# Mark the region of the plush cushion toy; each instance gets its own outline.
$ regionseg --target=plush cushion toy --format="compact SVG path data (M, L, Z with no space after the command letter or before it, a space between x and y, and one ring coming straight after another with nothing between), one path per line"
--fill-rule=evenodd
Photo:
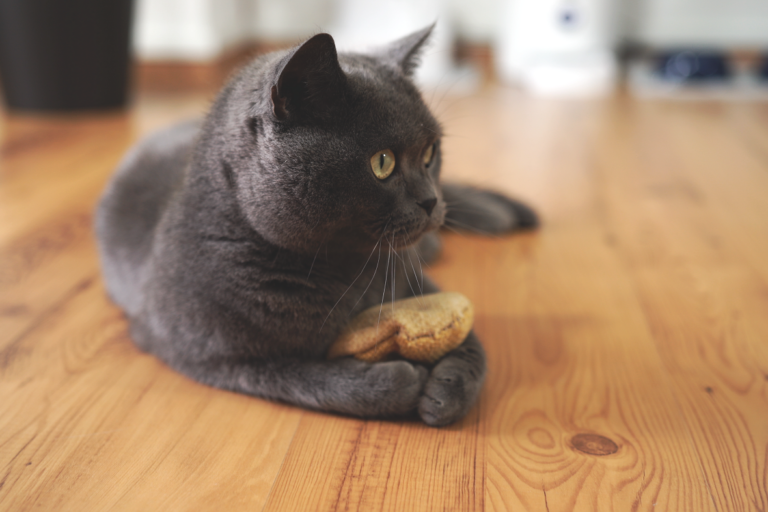
M406 359L426 363L433 363L462 343L468 334L473 324L474 312L472 304L464 295L454 292L444 292L395 301L392 305L376 306L364 311L354 318L347 328L330 348L328 355L329 359L351 355L366 362L376 362L399 355Z

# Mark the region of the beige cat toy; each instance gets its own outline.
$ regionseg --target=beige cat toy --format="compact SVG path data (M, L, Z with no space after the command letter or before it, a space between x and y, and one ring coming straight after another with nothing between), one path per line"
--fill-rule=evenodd
M392 305L377 306L367 309L354 318L347 328L330 348L328 355L329 359L351 355L363 361L372 362L380 361L398 354L408 360L432 364L464 341L472 326L474 318L473 304L462 294L454 292L443 292L395 301Z

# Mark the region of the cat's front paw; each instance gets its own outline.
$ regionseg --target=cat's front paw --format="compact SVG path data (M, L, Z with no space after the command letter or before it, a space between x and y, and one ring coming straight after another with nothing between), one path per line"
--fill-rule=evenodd
M489 196L503 204L508 212L510 220L507 230L517 230L536 229L539 225L539 218L535 211L526 204L517 200L492 192L488 192Z
M522 202L505 196L496 192L453 185L443 185L444 195L448 207L444 225L454 229L473 231L483 234L499 234L511 231L537 228L540 222L534 210Z
M380 417L401 416L410 413L417 408L423 390L428 377L428 370L422 366L413 364L407 361L399 361L381 362L370 365L365 375L365 386L370 392L370 406L376 411L371 415Z
M443 360L432 370L419 403L418 412L424 422L432 426L443 426L454 422L465 416L476 401L483 383L483 377L476 375L469 371L458 361L449 358Z

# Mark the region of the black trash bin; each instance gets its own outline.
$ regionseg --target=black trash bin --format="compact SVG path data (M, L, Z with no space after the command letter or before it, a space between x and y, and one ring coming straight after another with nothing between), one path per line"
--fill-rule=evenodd
M130 41L133 0L0 0L0 81L8 109L39 111L63 111L118 108L126 105L129 79Z

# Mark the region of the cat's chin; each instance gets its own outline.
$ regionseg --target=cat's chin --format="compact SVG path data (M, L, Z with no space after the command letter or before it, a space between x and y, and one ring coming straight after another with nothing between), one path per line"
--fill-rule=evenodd
M397 250L407 249L417 245L422 238L429 233L437 231L440 226L434 226L428 225L428 226L420 230L397 232L394 233L391 239L393 248Z

